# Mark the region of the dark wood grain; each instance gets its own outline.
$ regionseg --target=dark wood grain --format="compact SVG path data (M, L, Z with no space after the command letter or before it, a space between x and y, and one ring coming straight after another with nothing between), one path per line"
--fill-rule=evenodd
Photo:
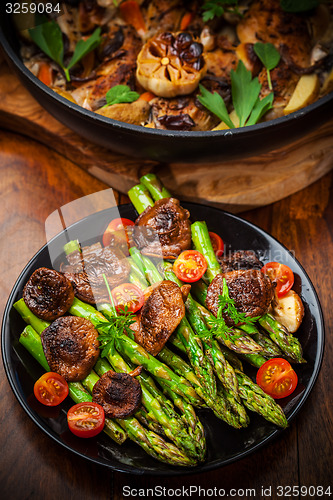
M140 477L111 472L76 458L40 432L26 415L12 393L1 365L0 370L1 431L0 484L1 498L14 500L109 499L121 500L124 485L134 488L151 488L156 485L172 488L195 485L205 488L223 488L227 491L232 488L255 489L259 498L279 500L276 490L277 485L320 485L333 488L332 463L332 415L333 341L331 333L333 329L333 309L332 304L333 274L331 268L333 257L333 173L331 173L304 190L274 204L244 213L244 217L270 232L292 250L308 272L319 294L324 312L327 334L324 360L321 372L312 394L297 418L283 436L255 454L227 467L203 474L176 478L162 478ZM67 202L107 187L71 162L37 143L14 134L0 131L0 182L1 204L0 221L1 229L0 258L1 265L0 284L0 303L3 308L14 281L25 264L45 241L44 221L51 212ZM261 487L272 487L272 495L261 496ZM120 204L126 202L127 198L121 194L117 199Z

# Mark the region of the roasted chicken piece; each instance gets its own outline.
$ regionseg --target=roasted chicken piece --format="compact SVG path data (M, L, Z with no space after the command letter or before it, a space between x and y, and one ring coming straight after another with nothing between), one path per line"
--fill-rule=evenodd
M181 252L191 247L191 234L188 210L182 208L178 200L173 198L165 198L155 202L154 206L145 209L136 220L132 235L134 241L136 245L145 255L158 257L162 257L166 259L176 259Z
M149 103L143 100L138 100L131 103L120 103L105 107L104 106L97 110L96 113L103 116L120 121L136 125L141 125L145 124L148 120L150 112L150 107Z
M66 313L70 308L74 299L74 291L71 282L63 275L54 270L43 268L36 269L26 284L23 291L23 298L25 303L34 314L45 321L53 321Z
M259 270L253 269L248 270L239 270L217 275L208 287L206 302L207 308L217 317L219 305L219 296L222 295L223 287L223 280L225 277L228 288L230 298L235 301L235 305L238 311L245 314L249 317L261 316L266 313L272 301L274 292L272 283L268 277ZM229 326L234 326L233 321L226 314L222 314L225 321Z
M99 356L99 343L97 339L98 335L97 331L89 320L72 316L66 316L56 320L42 332L41 339L45 356L51 370L61 375L69 382L74 382L82 380L90 373Z
M127 26L115 25L110 30L108 37L101 47L103 61L95 70L96 77L90 81L84 83L71 93L78 104L88 109L96 110L105 104L105 96L108 90L117 85L128 85L131 89L135 89L135 82L136 60L141 47L141 41L133 27Z
M106 417L111 418L118 418L122 419L132 415L141 405L142 390L139 381L134 378L131 374L125 373L116 373L111 370L102 375L93 388L93 401L103 407Z
M272 43L288 62L288 66L295 68L307 68L310 66L311 50L311 38L305 17L301 15L286 12L281 8L279 0L255 0L250 6L248 10L240 21L237 26L237 34L240 42L253 44L257 42Z
M149 295L146 299L140 314L139 321L132 325L136 342L145 348L148 352L154 356L160 352L169 338L185 315L185 309L184 300L186 300L190 287L188 284L181 287L171 281L165 280L154 286L148 291Z
M130 265L124 254L119 249L108 247L102 248L101 243L96 244L82 248L82 253L78 250L73 252L67 256L68 264L61 264L61 270L73 285L75 296L87 303L94 304L97 302L108 302L109 298L103 276L104 273L111 288L115 287L126 280L130 271Z

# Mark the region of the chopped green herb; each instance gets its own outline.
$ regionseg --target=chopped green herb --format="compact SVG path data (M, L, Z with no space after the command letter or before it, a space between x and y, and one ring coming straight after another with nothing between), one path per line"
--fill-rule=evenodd
M259 42L254 44L254 51L261 61L265 67L267 71L267 77L269 88L272 91L272 84L270 75L270 71L276 67L280 60L280 54L273 44L269 43L261 43Z
M86 55L97 47L101 41L101 29L97 28L94 32L88 39L79 41L76 46L72 57L67 66L64 63L64 54L63 35L59 25L53 20L51 21L42 23L31 29L29 29L29 33L32 39L39 48L62 68L65 74L67 81L70 81L70 77L69 70L76 64Z
M120 311L117 316L109 319L109 321L96 324L96 328L102 333L97 337L100 343L101 354L101 358L107 356L109 352L113 355L115 351L115 347L116 340L122 338L124 334L129 333L133 334L133 332L130 328L131 324L135 323L135 315L128 311L126 307L124 311Z
M287 12L295 13L300 12L304 12L313 9L319 5L319 1L317 0L280 0L280 4L282 9Z
M119 103L130 103L135 101L141 96L137 92L133 91L126 85L116 85L109 90L106 94L106 98L107 106Z
M241 324L251 325L257 321L260 317L247 317L246 314L238 311L235 305L235 301L230 296L226 280L224 277L223 282L222 294L219 297L219 305L216 319L215 317L207 320L210 330L201 335L202 338L216 338L221 337L226 340L235 340L238 336L233 334L233 328L227 325L223 316L224 315L228 316L232 320L235 325Z
M232 99L234 108L239 119L239 126L252 125L256 123L272 106L274 97L273 92L261 100L259 97L261 86L257 77L252 79L252 72L246 69L242 61L239 61L236 71L231 70L232 94ZM200 86L201 94L198 98L203 105L222 120L230 128L235 128L229 116L224 102L221 96L215 92L211 93L205 89L201 84Z
M202 8L203 10L203 22L207 22L217 17L221 17L225 12L239 14L238 5L238 0L205 0Z

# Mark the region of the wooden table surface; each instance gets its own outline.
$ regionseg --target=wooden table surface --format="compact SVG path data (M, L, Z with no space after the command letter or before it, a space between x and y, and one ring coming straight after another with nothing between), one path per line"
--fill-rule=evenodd
M333 495L332 439L333 319L332 295L333 285L333 172L331 172L308 188L274 204L242 214L245 218L271 233L291 249L307 271L318 292L324 312L326 327L326 340L324 360L318 380L310 396L299 415L279 439L251 456L231 465L209 473L173 478L142 477L112 472L75 457L43 434L27 416L12 393L1 363L0 370L0 427L1 431L0 486L1 498L12 500L68 500L139 498L123 495L123 487L145 488L157 485L168 488L199 486L207 488L223 488L235 498L254 498L253 494L230 489L256 489L256 498L281 498L277 486L315 486L330 487ZM80 197L108 187L65 159L43 146L22 136L0 130L0 153L1 231L0 254L1 269L0 280L0 298L2 310L17 276L26 263L45 242L44 223L48 215L60 206ZM320 490L314 495L299 496L295 494L292 498L320 498ZM261 494L261 487L272 488L272 493ZM127 202L126 196L117 196L118 203ZM186 489L182 497L186 499ZM330 498L326 493L322 498ZM197 494L189 498L199 498Z

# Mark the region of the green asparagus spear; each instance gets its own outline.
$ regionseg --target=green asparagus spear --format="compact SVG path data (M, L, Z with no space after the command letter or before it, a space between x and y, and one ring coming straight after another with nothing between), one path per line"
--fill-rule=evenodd
M205 258L207 262L207 270L205 274L206 278L211 282L215 276L221 272L220 264L218 262L210 240L209 234L207 226L205 222L196 222L191 225L191 229L192 239L195 249L199 251Z
M306 362L303 357L303 354L301 345L297 338L287 331L287 329L278 322L274 317L267 313L259 319L259 323L268 333L270 337L290 359L292 361L296 363L304 363Z
M146 208L150 206L152 207L154 204L153 200L152 200L148 191L144 185L140 184L133 187L128 191L128 195L132 203L139 214L143 212Z
M172 196L170 192L166 189L160 181L155 174L150 173L145 175L140 178L140 183L145 186L148 190L154 201L156 201L165 198L169 198Z
M240 394L244 404L249 409L258 413L263 416L266 420L270 421L279 426L285 428L288 424L287 420L280 406L276 403L272 397L268 395L244 373L236 370L236 374L239 382Z

